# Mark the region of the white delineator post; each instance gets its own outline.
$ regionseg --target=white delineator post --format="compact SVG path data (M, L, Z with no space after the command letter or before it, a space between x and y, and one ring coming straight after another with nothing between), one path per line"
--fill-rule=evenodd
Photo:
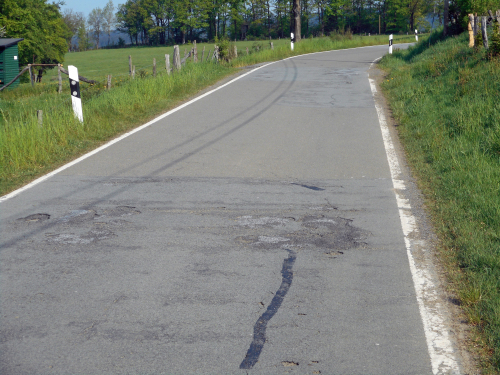
M294 44L295 38L294 33L291 33L291 49L293 52L294 48Z
M419 30L415 29L415 34L416 40L418 43L418 31Z
M72 101L72 105L74 112L75 117L83 124L83 116L81 99L80 95L80 91L78 73L78 69L74 66L69 65L68 68L68 72L70 84L71 93Z
M393 47L392 49L393 41L393 35L392 33L389 37L389 54L392 54L392 51Z

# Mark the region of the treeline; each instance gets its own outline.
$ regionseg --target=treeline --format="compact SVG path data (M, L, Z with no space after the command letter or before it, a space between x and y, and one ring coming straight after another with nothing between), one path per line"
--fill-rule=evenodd
M131 42L137 44L152 44L183 43L187 40L212 40L218 37L227 37L233 39L272 37L288 38L290 34L290 26L292 1L288 0L130 0L120 6L117 15L118 28L129 35ZM407 32L417 28L431 29L431 24L424 18L430 14L435 24L442 23L443 15L443 0L302 0L300 4L301 12L301 35L305 37L323 35L332 31L349 29L354 33L370 33Z
M130 0L120 6L116 15L118 29L129 35L131 43L152 45L159 44L183 43L187 40L213 40L217 37L227 37L231 39L258 38L289 38L293 0ZM444 19L444 0L300 0L301 35L305 37L323 35L336 31L349 29L354 33L413 33L414 29L427 30L442 24ZM459 32L465 29L467 14L471 12L485 13L488 8L497 8L500 0L449 0L448 20L451 32Z
M25 39L19 45L20 64L37 63L51 64L63 62L64 54L70 49L84 50L98 47L105 36L109 45L112 31L116 29L128 34L131 44L160 45L226 38L234 39L289 38L294 9L301 22L300 34L305 37L323 35L336 31L349 30L354 33L413 33L414 29L426 29L443 23L445 15L445 5L449 5L447 21L451 33L458 33L466 29L468 13L486 14L487 9L500 9L500 0L301 0L299 14L297 8L298 0L128 0L116 10L111 0L102 8L94 8L87 17L80 13L69 10L61 11L62 1L50 3L46 0L0 0L0 30L3 37ZM126 41L121 38L119 45L125 45ZM297 7L292 9L294 1Z

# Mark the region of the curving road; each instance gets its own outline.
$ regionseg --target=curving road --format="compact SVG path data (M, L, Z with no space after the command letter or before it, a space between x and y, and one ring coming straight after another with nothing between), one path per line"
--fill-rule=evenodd
M1 252L0 257L1 317L0 374L133 374L429 374L449 371L434 364L416 294L390 168L368 77L371 63L386 52L386 46L305 55L266 65L142 129L0 203Z

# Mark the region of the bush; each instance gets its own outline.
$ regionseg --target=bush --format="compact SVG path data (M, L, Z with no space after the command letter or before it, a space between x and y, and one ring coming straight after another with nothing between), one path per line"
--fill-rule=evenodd
M260 43L256 41L256 42L253 43L251 48L253 52L257 52L261 50L263 50L264 46L263 48L263 43Z
M221 60L228 61L230 60L230 43L227 37L222 37L224 38L218 39L216 36L215 40L215 44L219 47L219 57Z
M492 57L496 57L500 56L500 25L498 22L494 22L493 24L491 40L491 44L489 48L489 56Z

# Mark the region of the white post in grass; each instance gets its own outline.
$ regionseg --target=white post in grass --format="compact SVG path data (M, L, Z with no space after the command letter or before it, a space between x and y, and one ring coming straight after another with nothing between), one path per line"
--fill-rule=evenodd
M415 34L416 40L418 43L418 31L419 30L415 29Z
M72 105L74 112L75 117L83 124L83 116L81 99L80 94L79 80L78 71L75 66L70 65L68 68L68 72L70 84L71 93L72 101Z
M393 35L392 33L389 37L389 54L392 54L392 52L393 46L392 48L393 42Z
M295 50L294 49L294 43L295 39L293 31L291 34L291 51Z

